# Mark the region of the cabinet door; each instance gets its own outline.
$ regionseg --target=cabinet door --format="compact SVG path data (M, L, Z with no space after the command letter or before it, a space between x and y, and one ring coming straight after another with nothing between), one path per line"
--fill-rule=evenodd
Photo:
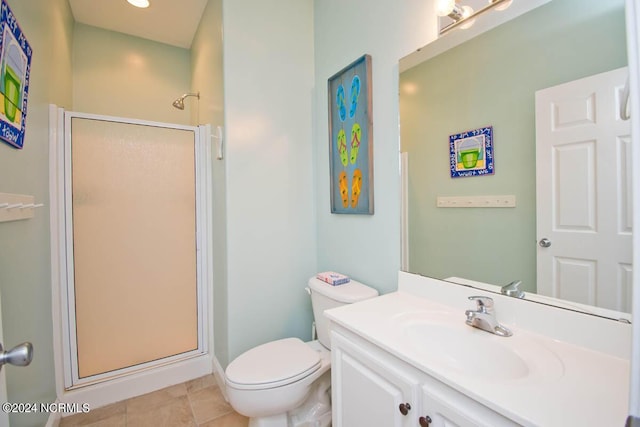
M390 363L384 360L385 355L369 351L366 347L357 346L334 331L332 335L332 403L334 427L408 427L417 425L417 417L420 412L418 395L419 387L418 379L405 372L392 368Z
M431 396L425 395L423 402L425 415L422 415L430 421L424 426L435 427L466 427L477 426L478 424L462 413L458 412L436 400L432 399Z
M432 378L426 378L422 390L422 414L418 415L430 421L419 425L433 427L508 427L519 426L517 424L476 401L452 389L440 382Z

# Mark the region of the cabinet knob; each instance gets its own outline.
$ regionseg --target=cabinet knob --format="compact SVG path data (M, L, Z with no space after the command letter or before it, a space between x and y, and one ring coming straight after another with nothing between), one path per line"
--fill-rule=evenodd
M408 403L403 403L399 405L399 410L401 414L406 416L411 409L411 405Z
M432 421L432 419L428 416L424 417L420 417L419 420L419 425L422 427L429 427Z

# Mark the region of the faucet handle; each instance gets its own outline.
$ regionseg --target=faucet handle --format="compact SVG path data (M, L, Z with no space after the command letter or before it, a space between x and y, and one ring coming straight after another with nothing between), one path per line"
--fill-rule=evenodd
M470 300L475 301L476 301L478 311L485 312L491 311L493 309L494 303L492 298L483 296L471 296L467 298Z
M522 282L520 280L516 280L506 285L501 288L501 294L509 296L519 298L524 298L525 294L522 290L519 289L519 284L520 286Z

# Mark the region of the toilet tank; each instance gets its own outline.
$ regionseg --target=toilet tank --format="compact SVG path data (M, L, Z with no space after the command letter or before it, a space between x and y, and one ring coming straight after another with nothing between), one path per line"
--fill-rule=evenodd
M308 283L310 291L315 323L318 339L324 347L330 348L329 325L329 321L323 314L325 310L369 299L378 296L378 291L357 281L352 280L345 284L334 286L329 284L314 277L311 277Z

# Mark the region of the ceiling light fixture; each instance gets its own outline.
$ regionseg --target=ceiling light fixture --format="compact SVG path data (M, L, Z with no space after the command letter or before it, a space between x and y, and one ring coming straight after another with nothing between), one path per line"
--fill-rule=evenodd
M458 27L466 29L472 26L476 17L492 9L503 10L507 9L514 0L488 0L488 4L475 12L468 6L462 6L456 3L455 0L438 0L436 13L440 16L447 16L455 21L439 30L439 34L442 35L451 30Z
M150 6L149 0L127 0L127 2L136 7L141 8L146 8Z

